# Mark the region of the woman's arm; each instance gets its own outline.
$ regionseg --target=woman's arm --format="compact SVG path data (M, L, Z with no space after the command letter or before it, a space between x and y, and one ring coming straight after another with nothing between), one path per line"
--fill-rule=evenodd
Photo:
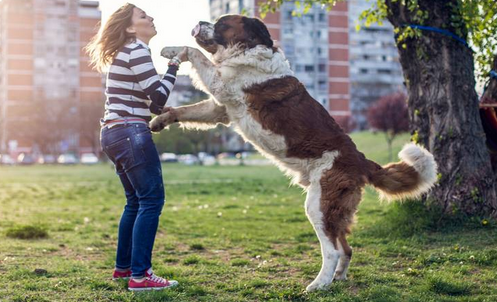
M142 46L131 51L129 62L129 66L135 75L137 81L142 89L151 101L150 108L151 112L158 115L161 114L162 109L166 103L175 83L178 66L174 65L169 66L168 70L161 80L153 64L149 50L148 50Z

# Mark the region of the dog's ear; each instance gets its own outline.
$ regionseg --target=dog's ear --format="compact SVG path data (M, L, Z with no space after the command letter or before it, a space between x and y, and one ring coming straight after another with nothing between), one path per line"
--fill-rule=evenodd
M244 29L249 36L248 39L248 47L251 48L261 44L266 46L269 48L273 48L273 40L272 40L268 30L264 23L260 20L256 18L252 18L244 17Z

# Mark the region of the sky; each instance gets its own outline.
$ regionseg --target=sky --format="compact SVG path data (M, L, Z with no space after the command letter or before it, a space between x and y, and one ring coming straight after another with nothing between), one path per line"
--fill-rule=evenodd
M99 0L102 13L102 24L116 10L121 6L128 2L133 4L144 10L147 14L154 18L154 23L158 33L150 42L150 47L152 51L152 58L156 68L159 73L164 73L167 68L167 64L168 60L160 56L161 49L166 46L190 46L198 48L198 46L191 35L191 31L199 21L210 21L209 0L111 0ZM183 63L179 71L180 74L188 74L190 69L190 63Z

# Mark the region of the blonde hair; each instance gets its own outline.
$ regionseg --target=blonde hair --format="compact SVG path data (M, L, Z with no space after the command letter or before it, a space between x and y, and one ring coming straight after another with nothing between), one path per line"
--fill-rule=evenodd
M91 40L85 48L85 50L90 57L90 66L100 72L104 72L108 66L112 63L119 50L128 43L136 39L135 35L127 32L126 29L132 25L132 21L133 11L136 6L130 3L126 3L111 15L105 24L101 26L99 31Z

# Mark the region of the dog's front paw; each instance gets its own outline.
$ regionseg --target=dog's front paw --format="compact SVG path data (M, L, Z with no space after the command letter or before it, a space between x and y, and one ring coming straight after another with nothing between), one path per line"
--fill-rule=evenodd
M159 132L165 128L165 127L162 123L159 116L158 116L154 118L149 122L149 126L152 132Z
M173 112L167 112L157 116L149 122L149 126L152 131L155 132L159 132L168 126L176 122L174 114L171 113Z
M161 56L170 59L174 57L184 49L184 47L164 47L161 52Z

